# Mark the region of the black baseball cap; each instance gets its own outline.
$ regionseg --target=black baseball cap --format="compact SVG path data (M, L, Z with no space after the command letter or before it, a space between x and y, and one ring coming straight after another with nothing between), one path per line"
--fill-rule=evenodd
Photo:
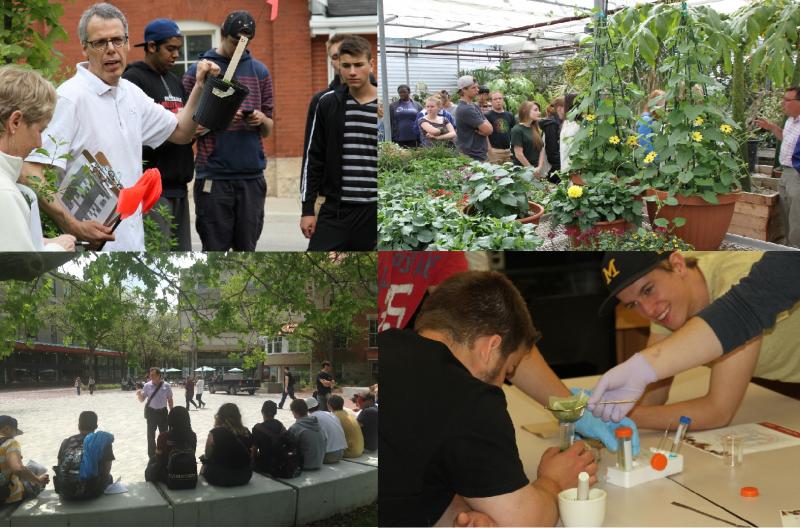
M254 17L247 11L236 11L229 13L221 28L223 35L236 37L238 38L242 32L250 39L254 38L256 29Z
M14 418L10 416L6 415L2 415L0 418L0 427L11 426L15 431L15 435L20 435L24 432L18 429L18 421Z
M598 313L602 316L608 312L618 303L617 294L634 282L658 266L660 262L668 258L672 252L638 251L626 251L622 252L606 252L603 260L601 272L603 281L610 293L600 306Z

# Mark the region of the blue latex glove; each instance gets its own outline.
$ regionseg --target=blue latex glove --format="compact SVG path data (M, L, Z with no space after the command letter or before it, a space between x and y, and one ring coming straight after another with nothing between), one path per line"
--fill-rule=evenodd
M626 426L631 428L633 432L632 439L632 447L634 456L638 455L640 448L638 430L634 422L626 417L619 422L606 422L586 410L580 420L576 422L575 426L576 433L585 438L596 438L603 442L606 448L612 452L616 452L618 443L614 431L621 426ZM581 391L591 394L587 389L571 388L571 393L576 394Z

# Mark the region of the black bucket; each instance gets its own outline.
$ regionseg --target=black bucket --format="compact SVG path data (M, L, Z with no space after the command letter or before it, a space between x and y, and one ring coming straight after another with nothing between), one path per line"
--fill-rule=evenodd
M226 129L233 119L242 102L249 93L249 88L233 80L228 84L223 81L221 77L207 77L202 95L192 119L212 132Z
M751 173L755 172L757 162L758 154L758 147L761 141L762 140L756 139L751 139L747 141L747 156L749 172Z

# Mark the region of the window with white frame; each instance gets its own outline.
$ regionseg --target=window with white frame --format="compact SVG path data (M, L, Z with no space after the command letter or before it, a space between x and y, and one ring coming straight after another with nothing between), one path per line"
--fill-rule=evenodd
M371 315L367 317L369 326L368 331L368 348L378 348L377 340L378 330L378 321L376 315Z
M199 61L199 55L212 48L215 48L220 43L220 28L218 25L202 21L176 21L183 35L183 45L179 57L171 71L180 78L187 70L191 65Z

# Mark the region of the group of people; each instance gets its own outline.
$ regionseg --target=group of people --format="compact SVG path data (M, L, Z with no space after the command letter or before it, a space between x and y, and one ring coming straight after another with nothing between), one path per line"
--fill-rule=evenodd
M597 468L591 452L581 440L562 453L553 447L541 457L535 482L530 483L522 468L502 388L505 380L545 406L550 396L569 396L571 392L552 371L535 345L539 338L524 300L508 278L497 272L466 271L455 266L444 279L434 271L439 258L425 272L430 281L413 303L404 307L410 318L384 318L379 339L389 398L380 440L383 457L380 471L393 477L381 480L380 525L421 525L487 522L499 524L553 525L557 519L557 492L576 485L578 473L586 471L594 482ZM614 431L622 425L632 428L634 455L638 450L638 427L661 430L678 425L680 416L691 416L693 429L721 428L732 421L752 376L791 382L800 382L800 359L794 346L800 339L800 258L788 252L751 253L607 252L598 272L609 291L601 312L620 302L652 321L648 348L603 375L589 398L589 411L575 425L580 437L600 439L611 452L617 449ZM695 399L667 404L672 374L712 360L708 394ZM438 406L414 408L394 404L403 399L402 365L411 362L427 365L416 374L420 386L448 386ZM384 263L391 268L378 272L388 290L398 280L407 282L407 259L398 253ZM637 403L597 405L605 400L633 400ZM428 432L424 438L414 433L421 426ZM396 309L394 298L383 298ZM448 408L446 420L438 410Z
M325 394L325 408L314 397L293 399L290 406L295 422L287 429L276 417L278 406L273 400L266 400L261 407L262 420L249 429L245 426L238 406L232 403L221 404L215 415L214 427L209 431L200 460L202 466L199 472L213 486L235 486L247 484L255 471L282 478L296 477L301 471L319 469L324 464L334 464L343 459L359 457L378 450L378 411L375 392L364 391L353 396L359 413L355 416L344 408L344 399L338 394ZM149 381L136 393L139 400L147 402L145 409L148 426L148 459L144 480L164 483L172 489L194 488L197 483L197 434L192 428L188 407L173 406L171 387L161 377L159 369L151 368ZM78 417L78 433L65 439L59 448L57 465L53 467L55 490L64 500L83 500L100 496L113 479L111 475L114 435L98 429L98 415L92 411L83 411ZM14 417L0 415L0 504L17 502L35 497L50 481L46 468L33 463L23 464L21 446L17 437L22 434ZM158 425L160 434L153 436Z
M487 88L479 86L474 77L467 75L457 79L458 105L451 103L446 89L426 99L424 108L410 97L410 87L401 84L397 90L400 98L389 106L392 141L404 147L426 147L438 145L450 145L472 159L494 163L511 162L519 166L534 167L537 175L558 182L556 173L569 164L565 158L569 150L560 148L562 142L568 142L578 130L574 123L562 126L575 99L575 93L555 98L545 110L535 100L521 103L516 116L506 110L503 92L490 92Z
M4 228L0 236L0 251L74 250L76 241L94 249L140 251L145 249L143 218L139 211L114 227L90 218L78 218L42 186L46 173L56 170L58 183L80 177L88 162L81 153L103 153L124 188L136 184L145 168L158 168L161 174L162 193L152 215L173 250L192 250L187 185L193 180L195 224L204 251L254 250L263 228L266 187L264 172L267 163L262 140L273 132L273 80L267 68L246 49L237 65L234 78L250 90L229 125L225 130L207 130L193 120L207 76L225 73L241 37L256 38L256 22L248 11L229 12L220 28L220 45L203 53L180 79L171 71L182 52L184 38L176 21L160 18L147 23L141 43L145 59L129 65L128 22L123 12L107 2L91 5L79 19L78 36L87 61L77 64L75 75L56 89L37 72L14 65L0 67L0 201ZM376 246L377 190L377 89L371 81L374 64L370 43L359 35L334 35L326 45L336 76L330 87L312 98L304 148L300 190L302 203L301 232L310 239L309 250L371 250ZM39 207L65 234L52 239L43 238ZM314 210L318 196L326 199L320 211Z
M93 376L90 376L86 382L91 396L93 394L96 388L96 382ZM82 382L80 376L75 379L73 386L75 387L77 395L80 396L81 392Z

